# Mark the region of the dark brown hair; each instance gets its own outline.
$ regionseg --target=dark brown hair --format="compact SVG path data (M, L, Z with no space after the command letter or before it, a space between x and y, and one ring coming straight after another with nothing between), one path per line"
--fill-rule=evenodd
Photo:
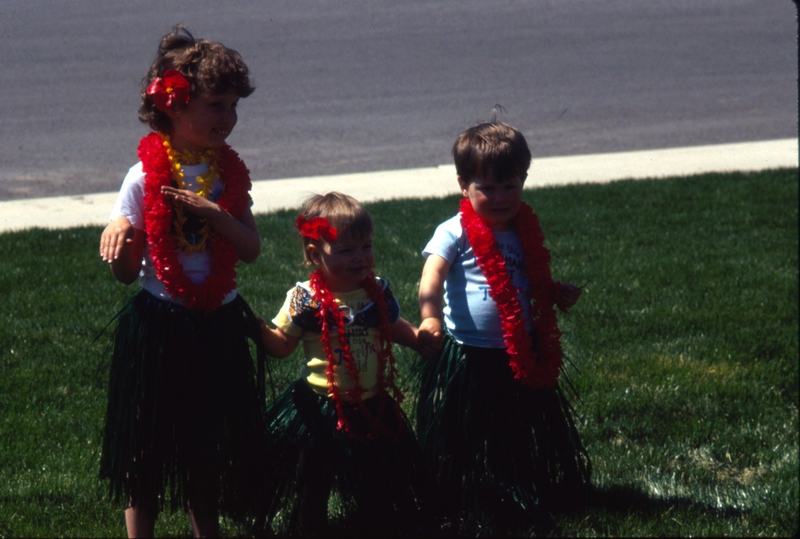
M370 216L359 202L351 196L337 192L330 192L324 195L314 195L306 200L302 206L301 213L307 220L317 217L322 217L328 220L330 225L336 229L338 234L338 239L363 239L369 237L373 232L373 223ZM303 247L304 265L308 267L313 264L308 252L308 246L313 243L317 246L318 242L302 235L301 238Z
M190 96L219 95L232 92L242 98L249 96L255 89L251 82L248 69L238 52L228 48L220 43L203 39L195 39L189 31L181 25L175 25L170 33L162 38L154 61L147 74L142 81L141 103L138 114L140 121L149 125L153 130L166 133L172 128L169 116L155 107L153 100L145 91L154 79L161 76L171 68L183 73L190 85Z
M524 137L520 131L509 125L500 122L493 121L479 123L461 133L453 146L452 151L458 176L467 184L478 178L492 177L496 181L501 183L517 178L526 179L531 160L531 153Z

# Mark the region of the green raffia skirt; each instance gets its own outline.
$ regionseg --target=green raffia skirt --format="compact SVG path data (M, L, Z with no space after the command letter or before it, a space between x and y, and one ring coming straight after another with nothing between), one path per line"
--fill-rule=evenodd
M100 476L110 480L110 495L116 502L123 501L126 507L157 498L158 508L163 510L168 499L171 511L186 507L186 501L196 495L217 496L221 513L227 516L240 516L250 513L255 504L259 484L252 478L258 475L264 438L264 356L257 319L241 296L208 314L189 310L180 305L159 299L141 289L116 316L117 325L114 337ZM254 365L247 337L256 341L258 348L258 368Z
M330 398L316 394L302 378L294 382L267 410L268 449L265 455L270 471L262 501L262 526L281 536L307 536L333 534L351 536L385 536L424 535L432 517L431 502L432 485L424 469L418 445L407 418L395 401L384 392L366 400L361 404L380 419L381 430L369 423L362 412L345 402L344 409L354 437L337 428L337 412Z
M416 415L417 431L424 456L438 486L440 499L448 500L447 514L452 518L460 517L480 522L511 511L518 515L534 517L540 510L576 507L585 502L590 482L591 465L572 419L573 412L561 389L539 390L524 386L513 378L505 349L488 349L460 345L447 333L439 358L429 360L420 359L413 371L414 393L417 397Z

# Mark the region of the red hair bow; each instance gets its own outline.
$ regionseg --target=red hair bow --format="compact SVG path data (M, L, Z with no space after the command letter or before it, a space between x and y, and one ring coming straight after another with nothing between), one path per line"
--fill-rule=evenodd
M153 97L154 106L162 111L166 111L175 104L185 104L189 102L190 98L190 84L181 72L173 69L166 71L162 77L158 77L153 80L148 87L146 93Z
M302 214L297 217L295 224L301 235L316 240L323 239L328 242L334 242L338 235L337 231L334 227L330 226L329 222L326 218L317 216L308 220Z

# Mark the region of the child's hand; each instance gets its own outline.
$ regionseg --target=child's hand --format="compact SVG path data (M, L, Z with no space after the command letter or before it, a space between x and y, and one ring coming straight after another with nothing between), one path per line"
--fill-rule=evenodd
M443 335L442 322L440 318L431 317L423 320L419 327L418 338L418 347L419 351L423 357L430 358L439 353L443 345Z
M582 290L576 286L570 283L562 282L560 286L560 290L557 301L557 306L562 312L567 313L570 308L576 304L582 292Z
M166 197L199 217L206 218L211 218L219 212L219 206L190 190L184 189L179 189L169 186L162 186L161 191Z
M233 243L240 260L246 263L250 263L256 260L260 253L260 240L254 218L249 208L242 212L238 217L234 217L219 205L206 199L190 190L180 189L168 186L162 186L161 191L165 198L182 207L199 217L207 219L210 225L221 235Z
M109 223L102 233L100 244L100 255L102 260L110 264L119 257L122 250L125 244L129 244L133 242L134 229L129 220L125 216L120 216Z

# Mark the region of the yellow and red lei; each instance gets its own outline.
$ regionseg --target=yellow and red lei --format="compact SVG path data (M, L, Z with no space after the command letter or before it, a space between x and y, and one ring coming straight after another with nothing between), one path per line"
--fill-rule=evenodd
M178 243L172 227L173 206L161 192L161 187L173 185L173 172L167 151L168 143L159 133L152 133L142 138L138 150L138 155L143 164L145 176L144 201L147 239L157 276L171 296L182 301L187 308L209 312L219 307L225 296L235 288L236 266L239 257L233 244L212 229L209 233L209 248L211 256L210 273L201 284L195 284L185 275L178 257ZM225 184L225 190L216 203L235 217L239 216L247 209L250 202L249 192L251 185L248 169L235 151L226 145L216 151L216 165Z

